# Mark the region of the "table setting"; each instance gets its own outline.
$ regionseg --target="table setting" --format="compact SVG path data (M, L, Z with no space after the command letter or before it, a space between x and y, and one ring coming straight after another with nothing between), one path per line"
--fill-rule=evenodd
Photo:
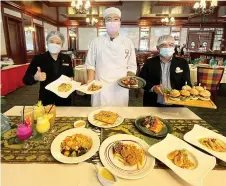
M191 132L199 126L211 132L212 136L206 136L216 138L226 143L225 137L219 134L226 131L218 131L212 126L199 118L187 108L157 108L105 107L101 108L67 107L54 107L50 105L46 108L39 103L33 107L25 106L27 107L16 106L3 114L9 118L10 129L3 133L1 138L1 158L3 170L3 181L4 185L10 185L15 181L5 178L8 176L18 170L16 166L20 165L30 177L35 169L48 171L49 179L55 185L60 185L58 179L54 176L59 174L74 175L75 180L66 180L67 185L91 185L86 179L81 179L86 177L94 182L92 185L134 185L138 184L149 185L148 179L151 179L153 183L159 183L166 186L168 182L174 185L195 185L202 182L202 185L211 185L211 183L221 183L217 178L223 174L225 174L226 168L225 160L218 155L220 152L210 153L214 150L203 147L204 151L200 151L196 144L191 149L190 144L195 138L189 137ZM205 157L211 159L209 168L204 168L201 162L196 168L189 170L176 166L166 158L164 161L160 158L163 154L160 148L155 148L155 151L151 150L161 144L166 145L164 148L170 148L168 152L179 149L181 150L185 149L192 153L198 163L200 162L199 157ZM18 132L21 121L32 128L32 136L25 138L18 138ZM153 132L157 133L164 129L165 125L170 128L165 135L161 136L148 135L139 129L138 124ZM51 124L46 129L46 122L41 122L41 128L37 128L39 117L51 119ZM42 184L47 182L41 177L34 185ZM195 179L189 179L194 171L198 171ZM170 137L173 145L169 146L165 141ZM80 170L86 170L88 175L80 175ZM173 141L174 137L180 143L179 147ZM31 179L27 179L25 185L29 185ZM161 181L157 179L161 174L162 178ZM162 128L157 128L162 124ZM77 144L75 149L73 144ZM206 137L202 134L200 137ZM18 176L23 173L17 173ZM191 136L197 135L197 131L196 133ZM29 108L31 113L28 112Z

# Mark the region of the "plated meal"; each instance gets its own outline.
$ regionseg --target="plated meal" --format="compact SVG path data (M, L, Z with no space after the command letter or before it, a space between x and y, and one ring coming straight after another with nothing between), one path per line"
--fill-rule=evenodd
M114 124L119 116L118 114L110 111L105 111L103 110L98 113L94 115L94 119L98 120L99 121L104 122L106 124L110 124L110 125Z
M113 109L113 108L111 109L99 109L92 112L88 115L88 120L92 125L103 128L110 128L115 127L121 124L124 120L124 119L117 111L117 109Z
M58 91L61 92L67 92L71 90L72 89L72 85L69 83L61 83L58 87Z
M184 136L184 140L208 152L209 153L225 162L226 162L226 137L206 128L196 124L191 131L187 132Z
M64 156L71 157L76 157L81 156L88 152L91 149L92 145L92 141L89 137L82 134L73 134L72 136L68 136L62 141L61 146L61 152Z
M139 147L134 144L126 144L122 142L118 141L118 143L117 141L113 147L113 153L114 157L118 159L120 161L125 165L131 166L136 165L137 167L137 169L141 169L144 163L144 153L143 149Z
M121 80L121 82L126 86L130 88L130 87L133 88L138 87L138 79L137 81L136 77L127 77Z
M88 88L87 90L90 91L96 91L101 89L103 87L100 85L98 85L94 83L92 83Z
M126 76L128 77L124 77L118 80L118 85L124 88L131 89L137 89L142 88L146 85L146 81L143 79L139 77L135 76Z
M159 118L150 116L150 117L145 118L144 123L143 121L142 126L146 127L148 129L151 131L152 131L157 134L158 133L162 130L165 125L163 123Z
M167 166L173 171L180 177L192 185L201 185L201 183L203 179L206 175L209 172L215 167L216 163L216 158L207 154L202 152L191 145L187 143L181 139L173 135L169 134L164 138L164 139L157 143L153 145L149 148L148 152ZM194 136L193 139L195 139Z
M167 155L167 158L170 160L177 166L184 169L195 169L197 167L197 163L193 161L193 158L189 158L192 156L190 152L184 149L180 150L175 150L171 152Z
M169 123L168 123L164 120L158 117L154 116L139 116L135 121L135 125L138 130L144 134L153 137L164 137L169 133L171 132L171 127Z
M198 140L199 142L200 143L206 147L214 151L219 152L226 152L226 142L225 144L222 140L214 138L202 138Z
M117 134L111 136L104 140L100 147L99 152L100 158L102 163L110 172L119 177L127 179L139 179L147 175L153 168L155 164L155 159L151 155L147 153L149 146L146 142L139 138L132 135L122 134Z
M69 164L82 162L92 157L98 151L100 144L100 140L98 134L93 131L89 129L83 128L74 128L65 131L59 134L53 141L51 145L51 153L54 158L58 161Z

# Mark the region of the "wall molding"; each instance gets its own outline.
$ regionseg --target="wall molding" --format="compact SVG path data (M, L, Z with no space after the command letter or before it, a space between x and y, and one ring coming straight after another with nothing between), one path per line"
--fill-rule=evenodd
M6 8L10 8L11 10L18 11L18 9L20 13L25 13L32 16L33 18L40 19L43 21L44 21L55 26L57 26L57 21L54 20L48 17L43 15L30 10L25 7L20 6L13 2L9 1L2 1L1 3L2 7Z

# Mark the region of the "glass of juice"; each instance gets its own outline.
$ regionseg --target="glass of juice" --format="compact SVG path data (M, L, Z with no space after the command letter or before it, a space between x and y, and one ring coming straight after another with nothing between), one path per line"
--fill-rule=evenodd
M56 116L56 106L54 105L48 105L46 106L45 107L45 113L48 115L49 119L49 120L51 127L54 125Z

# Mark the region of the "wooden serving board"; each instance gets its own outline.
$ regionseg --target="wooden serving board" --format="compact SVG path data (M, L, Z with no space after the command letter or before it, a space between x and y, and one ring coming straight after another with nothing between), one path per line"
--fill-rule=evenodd
M181 105L195 107L200 107L205 108L216 109L217 107L213 102L212 100L207 101L203 101L198 99L199 100L194 100L180 101L182 100L178 101L174 101L168 98L168 95L164 95L164 99L166 104L170 104Z

